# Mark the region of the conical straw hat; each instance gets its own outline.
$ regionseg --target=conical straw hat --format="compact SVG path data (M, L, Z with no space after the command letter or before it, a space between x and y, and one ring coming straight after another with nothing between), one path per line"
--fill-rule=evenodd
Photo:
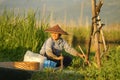
M68 35L68 33L61 29L59 25L58 24L54 26L45 30L45 32L47 32L56 33L64 35Z

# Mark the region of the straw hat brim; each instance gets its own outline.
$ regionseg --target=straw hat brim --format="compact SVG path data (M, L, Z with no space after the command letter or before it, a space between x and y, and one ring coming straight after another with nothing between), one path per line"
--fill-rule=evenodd
M63 30L58 26L60 25L56 25L52 27L45 30L45 32L56 33L64 35L68 35L68 33Z

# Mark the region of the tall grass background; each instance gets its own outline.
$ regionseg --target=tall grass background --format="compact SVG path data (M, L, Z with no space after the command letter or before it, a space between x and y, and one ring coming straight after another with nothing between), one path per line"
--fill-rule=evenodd
M57 24L59 24L63 29L69 33L69 35L67 36L61 36L63 37L67 40L69 44L77 49L77 46L82 44L86 48L83 50L86 50L87 43L89 38L90 30L90 25L84 26L86 25L75 24L74 21L69 22L69 24L56 21L52 19L52 16L42 16L42 19L36 19L36 12L32 11L27 12L27 14L22 14L24 15L19 14L15 14L14 11L7 11L5 10L4 12L0 14L0 61L22 61L25 53L28 50L30 50L34 52L39 53L39 51L41 47L44 42L49 36L49 34L45 32L44 31L44 30L52 25ZM94 65L94 64L90 67L84 67L82 63L83 61L79 58L74 58L72 64L69 68L67 69L76 71L76 73L71 74L67 74L67 79L66 78L66 73L62 72L56 72L48 71L44 73L42 72L37 72L32 76L31 80L44 80L48 79L53 80L64 80L62 79L68 80L73 80L73 78L77 80L79 79L86 80L111 80L109 79L115 80L120 79L119 73L120 73L119 69L120 67L119 63L120 43L120 29L119 31L120 24L115 24L113 25L107 26L103 27L103 28L105 39L108 42L112 42L116 43L117 41L118 46L114 47L110 49L109 50L102 59L102 65L101 70L96 69L96 68ZM53 75L53 77L49 76L52 75ZM54 76L54 75L58 75L59 76ZM40 75L43 74L42 76ZM112 74L111 72L112 70Z
M0 50L0 54L1 56L0 61L18 61L23 59L24 54L26 51L27 50L31 50L31 51L39 53L39 51L41 47L44 42L49 36L49 34L44 32L45 29L55 24L59 24L63 29L69 33L68 37L63 35L63 36L68 42L71 46L75 47L79 45L80 44L84 45L85 47L86 48L88 40L89 40L90 28L92 26L79 25L75 24L74 21L69 22L69 24L65 23L57 22L52 19L52 15L46 17L45 15L43 16L42 14L42 19L38 19L38 15L36 15L36 12L31 10L26 13L28 14L24 14L22 15L18 13L19 14L15 14L14 10L8 11L5 10L2 14L0 14ZM115 42L120 43L120 35L119 24L115 24L117 25L107 26L103 27L103 28L105 39L108 42Z
M8 11L4 11L2 15L0 15L0 44L1 42L0 47L0 53L1 57L0 59L7 61L6 60L6 59L11 61L15 61L22 60L24 54L26 50L30 50L34 52L39 52L39 50L41 47L43 43L47 37L47 33L44 32L44 30L47 26L48 28L48 23L44 23L40 22L42 23L38 25L36 25L36 19L35 12L31 11L27 13L29 14L22 16L21 17L18 13L18 15L15 15L13 11L7 12Z

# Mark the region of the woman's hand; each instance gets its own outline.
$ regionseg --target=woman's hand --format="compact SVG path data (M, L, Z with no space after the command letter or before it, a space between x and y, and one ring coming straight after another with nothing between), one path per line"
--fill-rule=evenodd
M87 57L85 57L87 56L83 54L79 54L79 57L83 58L85 63L89 65L91 65Z
M60 56L55 59L57 60L63 60L64 57L62 56Z

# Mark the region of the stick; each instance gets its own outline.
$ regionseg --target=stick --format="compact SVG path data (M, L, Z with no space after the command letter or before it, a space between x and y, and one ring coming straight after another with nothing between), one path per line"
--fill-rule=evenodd
M93 21L92 23L91 30L89 39L88 43L88 47L86 57L88 61L89 59L90 50L91 48L92 40L93 36L92 38L94 30Z
M104 37L102 27L100 30L100 35L102 36L102 40L105 53L107 50L105 39ZM101 21L97 22L99 23L99 26L101 26ZM100 56L100 59L103 55L103 52ZM100 19L100 16L96 17L99 19Z
M98 15L103 4L103 1L101 0L99 0L99 4L98 2L96 9L96 13L97 11Z
M78 46L84 56L85 56L85 54L82 49L80 45Z
M78 46L84 56L86 56L82 49L80 45ZM91 65L88 59L87 58L87 63L90 67ZM84 59L83 59L84 61L86 60Z
M62 71L63 68L63 59L61 59L61 66L60 67ZM61 55L62 57L62 52Z

